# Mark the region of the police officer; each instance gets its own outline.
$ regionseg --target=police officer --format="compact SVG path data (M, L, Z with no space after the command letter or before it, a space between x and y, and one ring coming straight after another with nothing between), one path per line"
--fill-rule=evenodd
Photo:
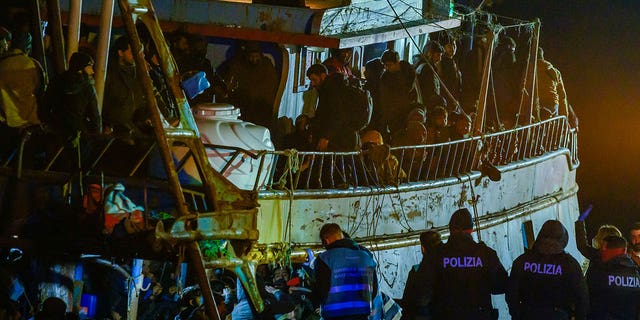
M458 209L452 216L449 223L450 236L447 242L436 249L433 255L427 258L425 271L426 277L427 297L431 299L430 307L434 319L475 319L479 320L490 319L497 319L499 313L492 307L491 294L500 294L504 293L507 278L507 274L495 251L484 244L475 242L471 234L473 230L473 224L470 212L466 209Z
M413 266L408 275L401 303L402 309L402 319L413 319L418 320L427 319L431 319L431 315L428 306L428 301L426 301L424 290L424 284L422 280L425 257L432 254L436 247L442 244L441 236L436 230L430 230L421 233L420 236L421 251L423 255L423 261Z
M586 284L579 264L573 257L564 251L568 241L568 233L564 226L557 220L550 220L545 222L534 244L533 250L526 252L517 258L512 265L511 274L508 281L506 297L512 319L567 319L571 319L573 314L576 320L585 319L588 306Z
M640 319L640 274L634 263L626 252L627 241L619 236L607 236L601 249L601 262L593 264L587 274L587 281L589 290L591 305L590 319L615 319L619 320L630 319Z
M374 299L378 292L378 283L376 273L376 264L371 253L351 239L345 237L339 225L330 222L321 228L320 237L326 250L320 254L314 263L314 269L316 273L316 282L314 290L315 299L321 306L321 314L324 320L367 320L374 310Z

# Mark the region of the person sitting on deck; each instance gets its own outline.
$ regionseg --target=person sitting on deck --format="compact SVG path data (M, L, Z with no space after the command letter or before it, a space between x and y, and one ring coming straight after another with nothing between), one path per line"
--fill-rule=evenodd
M429 139L426 143L441 143L449 141L449 130L447 130L448 118L448 114L447 110L443 107L436 107L428 116L428 126L427 124L428 135L427 135Z

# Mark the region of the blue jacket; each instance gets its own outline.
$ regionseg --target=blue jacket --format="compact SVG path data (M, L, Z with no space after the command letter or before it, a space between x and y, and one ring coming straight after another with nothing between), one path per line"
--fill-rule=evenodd
M321 293L322 313L323 319L351 316L369 316L374 309L373 305L377 292L376 264L370 252L359 246L350 239L341 239L329 246L328 250L320 254L316 261L317 283L328 283L329 287ZM328 274L324 275L324 271L329 270Z

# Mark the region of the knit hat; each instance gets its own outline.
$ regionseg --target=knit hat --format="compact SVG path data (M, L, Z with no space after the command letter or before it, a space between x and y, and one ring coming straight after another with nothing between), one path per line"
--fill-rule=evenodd
M462 208L454 212L450 219L449 225L449 229L452 230L456 229L459 230L466 230L473 229L473 223L472 219L471 214L468 209Z
M93 58L87 54L82 52L76 52L72 54L72 55L69 62L69 71L76 72L80 71L86 67L94 64Z

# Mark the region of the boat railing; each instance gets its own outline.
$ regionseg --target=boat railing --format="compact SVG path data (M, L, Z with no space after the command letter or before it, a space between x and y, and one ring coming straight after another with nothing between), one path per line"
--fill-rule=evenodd
M234 156L229 158L229 163L223 167L222 173L232 166L231 162L242 157L256 161L256 168L263 169L264 158L270 158L273 164L266 178L260 174L253 190L312 189L346 189L354 187L379 187L427 181L463 175L480 170L484 163L500 166L537 157L549 152L565 149L569 151L570 169L575 168L579 163L577 149L577 133L570 126L566 117L560 116L554 118L500 132L475 136L467 139L427 145L389 147L350 152L326 152L289 150L253 152L235 148L207 145L208 148L223 148L227 150L233 149Z

